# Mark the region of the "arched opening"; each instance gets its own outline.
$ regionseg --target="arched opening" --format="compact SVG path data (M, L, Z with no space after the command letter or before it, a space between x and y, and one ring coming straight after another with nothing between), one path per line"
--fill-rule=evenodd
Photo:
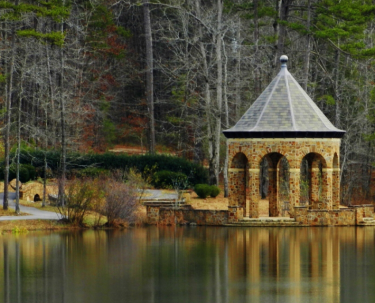
M281 216L283 207L281 202L285 200L289 201L289 164L287 159L282 154L274 152L264 156L260 162L260 190L259 213L261 217L267 216L272 217L276 217Z
M282 157L278 164L278 175L279 191L278 195L279 199L278 208L279 206L279 212L283 217L288 216L288 211L290 211L290 174L289 172L290 168L289 163L286 157Z
M231 184L229 191L229 205L234 206L239 206L243 208L245 215L248 211L246 205L247 196L248 178L248 159L242 152L238 152L232 159L228 173L229 175L229 184Z
M309 153L302 159L301 164L300 170L301 174L300 179L300 206L308 206L314 209L328 209L330 201L327 192L328 189L327 184L328 180L327 175L327 164L324 158L320 154L316 153Z

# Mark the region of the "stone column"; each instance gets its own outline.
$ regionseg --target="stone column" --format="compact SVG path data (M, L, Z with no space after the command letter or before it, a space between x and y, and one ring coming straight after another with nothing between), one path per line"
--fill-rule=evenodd
M295 206L299 206L300 196L300 168L291 168L289 169L290 175L289 183L290 193L290 211L292 211L293 210Z
M332 205L333 209L339 209L340 203L340 168L333 168L332 177Z
M269 184L269 192L268 190L269 196L269 216L273 217L277 217L279 215L278 200L278 178L277 169L271 168L268 170Z
M249 213L249 217L252 218L258 218L259 216L259 206L260 194L259 189L260 183L260 171L259 167L257 168L253 168L249 169L249 202L249 209L250 207Z
M323 187L322 191L322 195L323 209L333 210L332 209L332 183L333 169L331 168L323 168L322 181Z
M246 206L246 173L245 169L241 168L230 168L228 169L229 179L229 206L240 206L244 208L245 210Z

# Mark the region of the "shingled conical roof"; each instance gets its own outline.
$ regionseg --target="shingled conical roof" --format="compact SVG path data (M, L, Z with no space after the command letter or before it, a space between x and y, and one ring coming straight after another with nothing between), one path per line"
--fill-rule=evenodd
M341 138L345 133L345 131L337 129L322 112L289 72L286 65L288 58L284 54L280 59L282 64L280 72L235 125L235 126L222 132L228 138Z

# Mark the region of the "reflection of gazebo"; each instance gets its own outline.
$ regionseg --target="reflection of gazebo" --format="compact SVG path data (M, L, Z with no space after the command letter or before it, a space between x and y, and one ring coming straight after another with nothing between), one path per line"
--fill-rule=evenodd
M260 181L260 165L263 159L268 161L269 196L269 208L270 216L280 216L282 208L280 195L281 167L281 160L284 156L289 165L289 202L291 207L300 206L300 192L301 164L305 163L306 170L308 177L304 182L308 182L308 198L311 208L326 209L339 209L339 196L340 188L339 177L340 173L339 164L340 141L345 132L334 127L288 71L286 65L288 58L284 55L280 59L282 64L280 72L233 128L224 131L224 135L228 138L229 168L229 206L237 206L243 208L244 212L253 218L259 217Z

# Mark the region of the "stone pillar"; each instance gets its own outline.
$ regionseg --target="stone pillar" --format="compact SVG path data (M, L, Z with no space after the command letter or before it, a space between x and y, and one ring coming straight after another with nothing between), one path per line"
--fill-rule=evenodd
M322 199L323 205L322 203L323 209L333 210L332 209L332 183L333 169L331 168L323 168L322 179L323 188L322 191Z
M289 181L290 197L290 211L294 209L295 206L299 206L300 196L300 168L291 168L289 169L290 175Z
M229 168L228 172L229 176L229 205L232 206L240 206L246 208L246 173L245 169L241 168Z
M332 177L332 205L333 209L339 209L340 203L340 168L333 168Z
M148 205L146 206L147 214L147 224L154 225L158 224L160 219L159 215L160 211L160 207L158 206L152 206Z
M268 190L269 196L269 216L271 217L275 217L279 216L278 197L278 178L277 169L271 168L268 170L269 184L269 192Z
M236 223L243 219L243 208L238 206L228 206L228 223Z
M259 216L259 206L260 194L259 189L260 183L260 169L258 168L252 168L249 171L249 205L250 203L249 208L250 208L249 213L249 217L252 218L258 218Z

